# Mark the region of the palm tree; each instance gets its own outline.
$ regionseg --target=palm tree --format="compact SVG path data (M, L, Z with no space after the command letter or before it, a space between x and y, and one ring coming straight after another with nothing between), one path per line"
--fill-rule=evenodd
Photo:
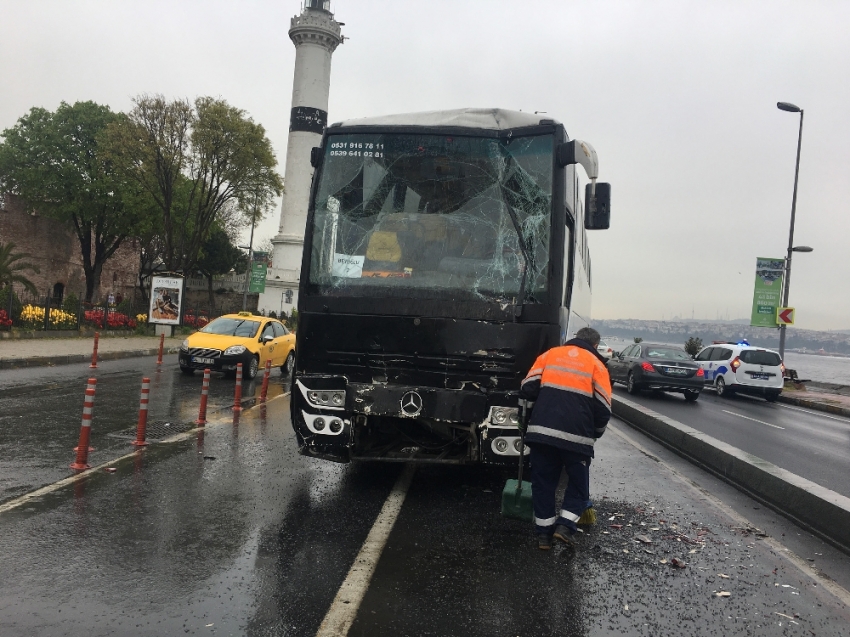
M39 268L35 265L21 260L28 259L30 255L23 253L14 252L15 244L10 242L4 245L0 242L0 289L11 285L15 283L22 285L25 289L33 294L37 294L37 287L28 279L21 273L28 271L36 273L40 272Z

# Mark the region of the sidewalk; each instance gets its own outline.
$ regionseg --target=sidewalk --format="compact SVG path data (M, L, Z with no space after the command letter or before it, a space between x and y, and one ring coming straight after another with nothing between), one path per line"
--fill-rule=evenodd
M780 402L850 417L850 396L815 387L809 387L801 391L786 387L779 399Z
M0 341L0 369L11 369L24 367L47 366L85 362L91 359L93 347L93 338L77 338L38 339L13 339ZM135 336L121 337L105 336L100 338L98 348L98 360L113 360L138 356L156 355L159 347L159 337ZM176 353L184 337L165 338L164 353Z

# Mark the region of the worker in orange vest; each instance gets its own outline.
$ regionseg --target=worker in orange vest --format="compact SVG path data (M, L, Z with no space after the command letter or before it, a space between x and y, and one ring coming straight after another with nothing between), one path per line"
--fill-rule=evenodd
M575 338L540 355L522 382L521 391L522 398L535 401L525 439L530 448L531 478L535 528L540 549L549 550L554 537L574 548L578 521L589 504L589 467L594 454L594 444L605 432L611 413L611 382L604 360L597 352L601 334L589 327L578 330ZM560 511L555 510L555 493L563 467L569 479Z

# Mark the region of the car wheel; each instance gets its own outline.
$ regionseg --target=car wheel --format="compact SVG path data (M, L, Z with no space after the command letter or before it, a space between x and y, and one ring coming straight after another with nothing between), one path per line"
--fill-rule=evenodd
M281 371L282 375L286 376L290 376L294 368L295 360L295 356L294 351L289 353L284 363L281 367Z
M767 394L766 393L765 398L767 402L776 402L780 396L780 392L771 392Z
M687 402L694 402L699 398L700 392L698 391L684 391L684 397Z
M253 380L257 376L259 369L259 356L253 356L249 363L246 371L246 375L248 380Z
M716 379L715 384L717 395L721 397L729 397L732 392L731 389L727 388L725 381L722 376L721 376Z
M193 369L194 368L181 366L180 369L183 374L188 375L193 375L195 370Z
M629 372L627 379L626 389L629 394L635 395L639 393L640 389L635 380L632 372Z

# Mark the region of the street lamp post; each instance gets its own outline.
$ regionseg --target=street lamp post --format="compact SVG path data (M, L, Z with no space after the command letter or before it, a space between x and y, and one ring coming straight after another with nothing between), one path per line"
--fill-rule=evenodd
M783 102L777 102L777 108L781 110L800 114L800 118L793 194L788 247L787 251L783 295L783 306L788 308L789 298L790 279L792 260L793 251L808 252L812 249L801 246L796 251L793 245L799 170L803 124L804 110L791 103ZM783 323L780 327L779 355L784 361L784 355L786 335L786 327Z

